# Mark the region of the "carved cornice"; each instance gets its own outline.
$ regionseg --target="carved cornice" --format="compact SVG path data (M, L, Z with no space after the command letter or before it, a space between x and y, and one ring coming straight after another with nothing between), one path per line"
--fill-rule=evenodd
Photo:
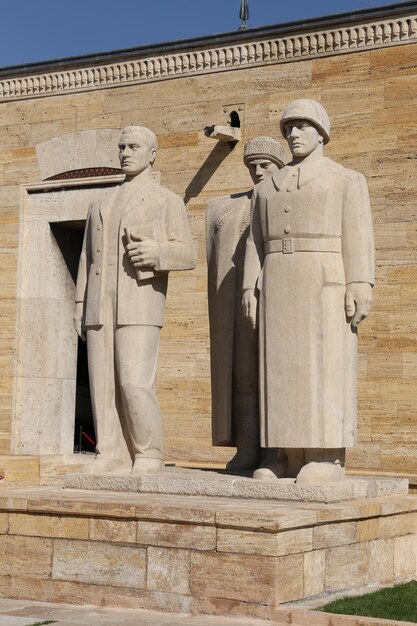
M387 18L385 11L384 19L364 20L341 25L333 24L324 29L304 30L300 28L298 33L289 28L287 34L279 32L277 36L269 36L257 39L232 41L237 38L230 35L230 46L225 37L221 38L221 46L218 38L208 39L198 48L195 44L191 47L184 42L183 49L177 45L159 54L143 53L134 58L125 58L115 62L99 64L86 61L84 66L68 67L59 70L21 76L13 75L0 81L0 101L6 101L136 84L263 65L274 64L412 43L417 41L417 12L410 15L393 15ZM252 31L259 36L260 31Z

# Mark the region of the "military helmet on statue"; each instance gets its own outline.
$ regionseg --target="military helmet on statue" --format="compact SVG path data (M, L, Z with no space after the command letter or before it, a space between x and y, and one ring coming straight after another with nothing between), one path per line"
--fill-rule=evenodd
M325 145L330 141L330 121L326 110L319 102L309 99L299 99L291 102L286 106L282 114L280 125L281 132L285 138L285 128L288 122L292 120L305 120L311 122L318 130L323 137Z
M244 147L244 161L247 166L251 160L264 158L276 164L280 169L284 163L284 150L280 142L268 136L259 136L246 143Z

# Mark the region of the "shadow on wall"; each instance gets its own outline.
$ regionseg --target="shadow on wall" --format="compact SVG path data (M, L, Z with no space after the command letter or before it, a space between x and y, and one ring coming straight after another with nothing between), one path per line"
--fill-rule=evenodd
M187 187L184 197L184 203L187 204L191 198L196 197L201 193L208 182L221 164L234 148L236 144L232 142L224 142L218 141L208 156Z

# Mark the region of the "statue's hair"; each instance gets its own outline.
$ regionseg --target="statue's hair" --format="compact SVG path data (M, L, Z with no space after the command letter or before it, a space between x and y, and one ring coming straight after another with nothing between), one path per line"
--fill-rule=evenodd
M121 137L126 134L133 134L137 133L142 135L146 140L148 144L149 148L157 148L157 137L153 131L146 127L132 125L126 127L122 130Z

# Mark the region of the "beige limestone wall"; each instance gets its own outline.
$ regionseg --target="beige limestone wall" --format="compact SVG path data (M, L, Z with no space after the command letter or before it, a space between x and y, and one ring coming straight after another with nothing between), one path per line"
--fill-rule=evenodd
M377 248L377 276L374 311L360 328L359 439L357 448L349 454L349 466L403 473L417 473L417 312L417 215L415 198L417 147L417 43L305 60L178 78L144 84L0 103L0 455L10 455L13 424L13 399L16 362L16 294L17 290L20 186L41 180L35 150L36 144L60 135L86 129L117 129L129 124L149 125L158 135L160 148L157 163L162 183L185 197L198 254L198 265L195 271L171 276L159 367L159 393L163 414L167 457L174 460L222 462L231 456L230 450L211 447L209 362L204 223L204 204L206 199L249 188L251 182L242 161L243 142L263 133L279 138L278 123L283 105L292 98L311 97L321 101L328 110L333 124L332 138L326 153L344 165L365 173L370 187ZM203 127L225 121L224 105L241 105L243 141L233 149L204 137Z

